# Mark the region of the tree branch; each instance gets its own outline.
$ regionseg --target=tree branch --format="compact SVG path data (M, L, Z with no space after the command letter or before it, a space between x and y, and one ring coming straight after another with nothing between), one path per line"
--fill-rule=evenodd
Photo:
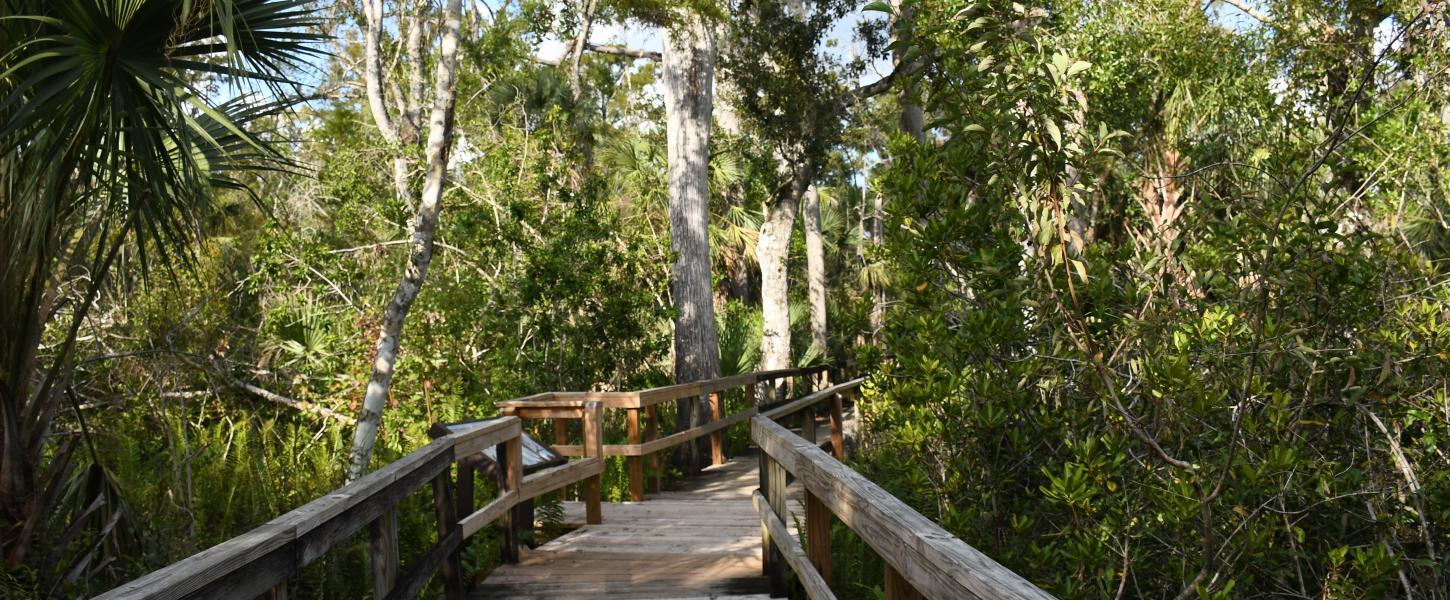
M263 399L345 424L349 425L353 422L352 418L322 406L312 403L288 398L254 385L237 380L231 380L233 386Z
M1257 10L1247 3L1242 0L1222 0L1223 2L1236 8L1248 16L1266 25L1273 26L1278 26L1269 16Z
M604 45L589 43L585 45L587 50L595 53L616 55L648 60L657 62L662 60L662 53L660 52L630 48L618 45Z
M865 84L851 90L841 96L837 101L837 109L843 111L853 106L860 101L889 91L898 79L911 76L921 71L928 63L931 56L921 56L910 62L898 65L892 72L871 83Z

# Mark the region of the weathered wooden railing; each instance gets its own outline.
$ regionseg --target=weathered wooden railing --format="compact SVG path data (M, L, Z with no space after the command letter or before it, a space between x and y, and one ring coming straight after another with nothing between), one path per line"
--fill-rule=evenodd
M835 599L828 585L831 577L830 533L834 518L841 520L886 562L885 589L886 600L979 598L984 599L1049 599L1050 595L957 538L839 461L840 445L835 443L836 458L815 446L816 414L824 404L832 407L833 434L839 430L840 396L858 392L862 378L834 385L751 418L751 440L761 449L760 488L753 497L761 517L765 573L770 579L773 597L786 594L786 568L793 570L802 589L811 600ZM790 534L783 517L787 514L787 486L792 476L804 487L805 546ZM792 416L800 416L800 436L778 422Z
M783 394L811 376L822 376L832 369L824 366L761 372L633 392L551 392L499 403L502 419L435 427L435 441L362 478L237 537L123 585L99 597L107 599L252 598L264 595L287 597L287 580L367 526L375 599L413 598L435 574L440 574L447 598L463 598L465 578L459 563L463 542L493 522L502 524L504 560L517 560L516 520L530 518L517 510L537 497L576 483L582 484L587 524L601 522L600 481L606 456L628 456L632 497L644 498L644 459L686 441L710 434L715 463L724 462L723 430L758 414L756 386L765 383ZM432 482L438 539L400 575L396 510L400 501ZM578 459L525 476L523 465L523 419L548 419L554 422L555 452ZM709 424L658 437L657 408L663 402L709 395L712 419ZM493 500L475 509L474 478L488 447L494 447L500 492ZM603 445L604 407L628 410L628 445ZM725 417L723 391L743 387L748 407ZM570 443L567 422L581 421L581 443ZM648 428L640 430L641 410L648 418ZM457 487L452 476L453 464L458 462Z
M831 366L808 367L749 373L703 381L629 392L551 392L498 403L503 413L536 418L548 417L551 410L568 411L588 401L598 401L603 408L625 411L626 444L604 444L603 456L625 456L632 501L643 501L648 485L650 492L658 489L658 453L706 435L711 437L712 464L722 464L726 459L725 431L728 427L744 422L757 414L764 399L786 396L808 384L823 385L837 369ZM662 404L688 398L707 398L710 410L710 422L659 437L658 407ZM744 408L726 416L725 393L737 389L744 390ZM584 449L557 437L552 449L566 456L583 456ZM563 423L555 422L555 436L562 436L567 431ZM654 476L646 478L646 466ZM585 489L586 501L590 491Z
M263 594L286 597L288 579L363 528L369 526L374 598L398 599L414 597L435 574L441 574L445 594L450 600L463 598L465 590L459 555L463 541L494 521L510 518L510 509L520 503L576 482L592 482L595 490L604 467L600 444L601 412L598 402L586 401L567 411L551 411L550 417L581 419L584 433L582 458L525 476L522 461L522 429L519 417L503 417L438 437L433 442L380 469L235 538L102 594L104 599L253 598ZM437 522L437 540L398 577L397 529L394 511L402 500L431 481ZM460 480L467 479L466 493L455 496L451 468L456 461L474 461L491 446L505 475L499 496L475 511L472 496L472 473L475 463L460 466ZM597 522L597 494L591 517Z

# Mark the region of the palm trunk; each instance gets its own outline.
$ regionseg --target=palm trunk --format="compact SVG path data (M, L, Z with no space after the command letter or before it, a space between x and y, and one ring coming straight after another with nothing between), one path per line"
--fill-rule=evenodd
M676 257L672 267L672 295L676 310L674 326L674 379L679 383L713 378L719 375L719 350L713 302L708 231L709 199L709 141L713 103L712 91L715 51L713 34L699 14L688 14L664 33L663 74L667 120L668 179L671 245ZM679 446L674 461L684 473L694 473L706 464L708 455L705 437ZM676 420L680 431L707 423L707 404L700 398L680 399Z
M812 346L818 349L824 357L828 351L827 340L827 331L825 261L821 227L820 205L819 192L813 184L805 193L803 209L807 262L808 295L810 308L810 319Z
M358 418L347 474L348 482L357 479L368 470L382 414L389 392L401 336L406 318L425 280L432 257L441 199L446 182L448 158L453 139L456 61L461 17L461 0L449 0L444 18L444 32L435 78L435 102L431 112L426 150L427 174L424 187L413 223L408 261L405 271L384 313L373 369Z

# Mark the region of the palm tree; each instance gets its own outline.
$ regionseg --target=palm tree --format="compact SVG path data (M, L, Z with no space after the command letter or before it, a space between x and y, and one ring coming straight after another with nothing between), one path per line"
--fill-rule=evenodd
M300 87L287 77L316 54L313 11L301 0L0 0L0 237L0 484L0 549L11 567L23 561L46 509L42 460L49 429L73 370L76 334L88 311L106 289L107 275L124 247L139 265L156 264L168 271L187 264L199 222L213 209L218 190L244 190L243 177L252 170L285 168L288 163L275 146L257 132L266 120L300 99ZM213 83L226 84L223 93L211 88Z

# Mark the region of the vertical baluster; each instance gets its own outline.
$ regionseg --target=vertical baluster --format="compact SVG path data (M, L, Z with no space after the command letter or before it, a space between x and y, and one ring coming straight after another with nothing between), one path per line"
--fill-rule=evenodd
M520 436L507 440L495 448L503 474L503 493L521 493L523 477L522 450L522 441ZM524 523L528 518L522 503L509 510L499 519L502 527L501 551L502 559L507 563L517 563L519 559L519 531L524 527L532 528L532 522Z
M800 411L799 416L800 420L801 436L814 446L817 442L816 421L816 406L812 405Z
M647 490L650 493L656 493L660 491L662 475L662 470L658 453L652 453L647 456L649 474ZM654 404L646 408L647 421L645 435L646 442L658 440L658 408Z
M724 435L724 430L716 430L710 434L711 438L712 464L717 465L724 464L725 460ZM712 423L718 421L723 418L723 398L720 391L716 391L710 394L710 415Z
M392 590L396 580L399 562L398 551L398 533L395 509L389 508L369 524L370 554L373 582L374 598L383 598Z
M832 450L834 455L837 460L844 460L844 444L842 394L836 393L831 396L829 418L830 418Z
M644 456L628 456L626 459L628 475L630 484L630 500L636 502L644 501L645 494ZM627 428L628 444L633 445L638 445L642 443L642 434L640 424L640 409L632 408L627 410Z
M459 544L448 555L441 566L441 574L447 600L463 600L464 596L461 562L461 532L457 531L458 523L450 470L445 468L433 481L433 486L437 524L436 529L439 543L443 543L451 536L459 536Z
M760 455L760 474L762 493L766 498L772 510L783 522L787 521L786 508L786 488L787 484L786 473L782 465L762 451ZM788 566L781 552L772 540L767 528L762 523L763 563L764 574L769 578L769 584L772 597L781 597L787 594L785 573Z
M583 452L586 457L596 458L600 461L602 470L604 458L602 440L602 408L598 401L585 402L583 420ZM601 488L600 484L601 474L596 474L583 481L583 494L586 505L586 524L602 524Z
M923 596L898 572L888 563L885 568L885 600L923 600Z
M806 490L805 494L806 534L806 548L809 559L827 583L831 582L831 558L830 545L833 514L818 497Z

